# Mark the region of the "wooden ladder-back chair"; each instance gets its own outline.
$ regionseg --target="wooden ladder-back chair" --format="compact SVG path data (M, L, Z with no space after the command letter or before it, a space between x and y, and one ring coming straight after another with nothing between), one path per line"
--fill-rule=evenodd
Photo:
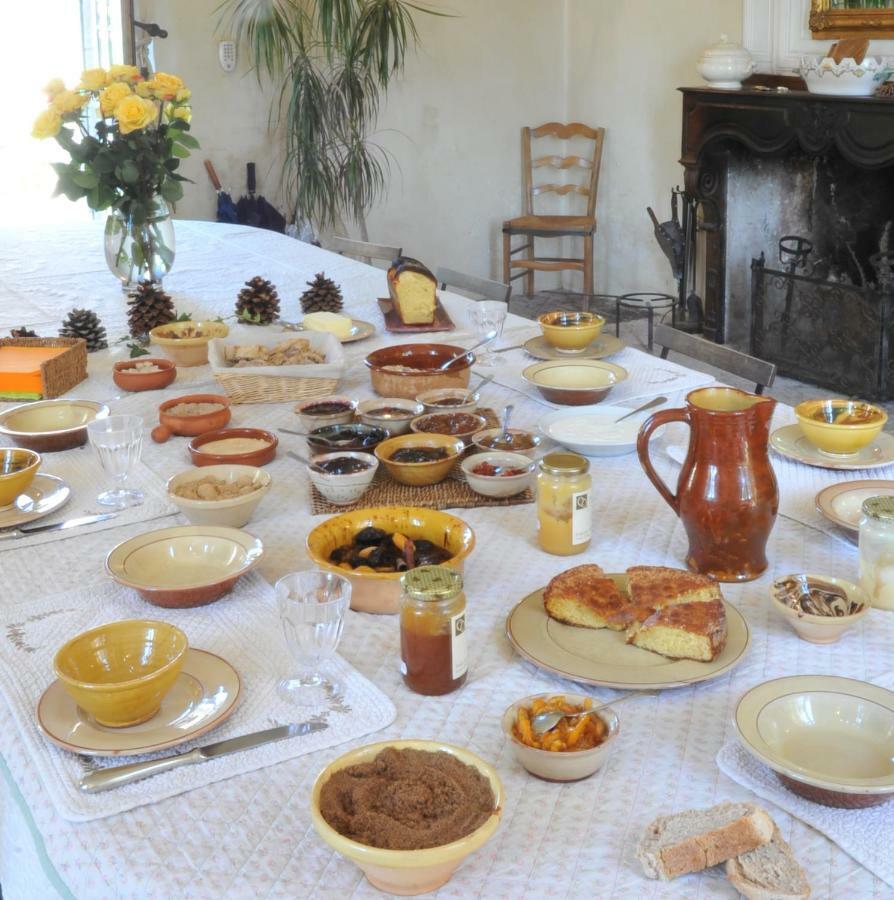
M436 278L442 290L446 290L448 286L472 295L476 299L494 300L508 303L511 291L510 285L467 274L444 267L439 267L436 272Z
M522 128L522 187L524 215L503 222L503 280L508 283L520 277L525 277L525 292L529 297L534 291L534 271L549 271L575 270L583 272L583 293L593 294L593 261L598 185L605 130L578 123L563 124L551 122L534 128ZM581 195L587 199L586 215L536 215L534 209L534 198L547 193ZM544 136L566 141L579 137L593 142L592 158L575 155L562 156L553 154L534 157L533 141ZM538 237L579 237L583 239L583 254L582 258L540 257L535 255L534 240ZM584 183L556 183L564 170L579 169L588 174ZM534 184L534 176L537 169L550 169L552 181ZM527 239L525 243L513 249L510 242L515 235L522 235ZM516 258L523 251L526 256ZM513 269L522 270L513 275Z
M338 254L367 259L385 260L389 263L401 255L402 251L401 247L395 247L354 240L341 236L333 236L329 239L330 249Z

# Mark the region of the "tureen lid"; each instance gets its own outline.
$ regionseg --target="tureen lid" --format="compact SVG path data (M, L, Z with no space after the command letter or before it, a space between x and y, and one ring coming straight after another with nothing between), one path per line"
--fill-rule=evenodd
M720 58L729 59L730 57L750 61L752 58L748 50L739 44L730 41L727 34L721 34L719 42L705 48L703 55L703 60Z

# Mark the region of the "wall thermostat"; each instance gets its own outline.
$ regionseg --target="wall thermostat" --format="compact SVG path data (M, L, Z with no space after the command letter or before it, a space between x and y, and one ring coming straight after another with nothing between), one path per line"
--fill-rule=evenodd
M236 66L236 44L232 41L221 41L219 44L219 59L222 69L226 72L231 72L235 70Z

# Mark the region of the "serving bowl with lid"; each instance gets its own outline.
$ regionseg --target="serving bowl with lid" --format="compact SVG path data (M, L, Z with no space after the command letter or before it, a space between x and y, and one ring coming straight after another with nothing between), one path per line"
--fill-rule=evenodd
M587 311L569 311L558 310L545 313L537 318L546 342L560 352L571 354L583 352L601 333L606 321L602 316Z
M250 521L259 504L272 485L272 477L262 469L251 465L231 464L222 464L189 469L171 477L167 483L167 492L170 500L180 509L193 525L207 525L234 528L240 528ZM231 498L206 500L181 497L176 492L177 488L210 477L216 478L231 484L241 479L249 478L254 489L251 493Z
M376 447L375 454L392 478L400 483L414 486L433 485L445 479L465 449L465 445L462 439L451 435L420 433L414 433L396 436L383 442ZM444 458L415 462L395 461L392 456L400 450L408 448L443 449L447 454Z
M457 346L432 343L413 343L382 348L369 354L364 361L370 372L371 383L374 391L381 396L414 399L421 393L436 389L447 388L468 388L475 355ZM441 371L438 367L459 354L459 358L453 361L447 369Z
M606 397L615 385L625 380L629 374L624 368L601 360L569 360L544 361L530 366L521 371L524 381L536 388L547 401L558 404L575 406L599 403Z
M61 451L84 445L87 440L87 425L94 420L108 417L110 413L109 407L103 403L87 400L59 398L51 400L43 400L15 406L0 413L0 434L10 438L16 445L41 453Z
M800 402L794 410L800 428L806 439L822 452L834 455L851 455L868 445L880 434L889 416L882 408L863 401L843 399L818 399Z

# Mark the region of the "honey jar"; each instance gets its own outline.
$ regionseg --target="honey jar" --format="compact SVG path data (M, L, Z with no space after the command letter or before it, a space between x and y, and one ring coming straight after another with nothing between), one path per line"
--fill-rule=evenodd
M860 585L870 597L873 608L894 611L894 497L879 496L867 498L862 505L862 517L859 527L859 545Z
M467 675L467 648L465 628L466 601L461 574L445 566L421 566L405 573L401 578L400 623L401 647L401 670L405 684L414 692L426 695L442 695L454 691L465 682Z
M537 482L538 538L541 549L556 555L571 555L583 552L590 544L592 531L591 508L591 479L588 460L579 454L567 452L552 452L540 460Z

